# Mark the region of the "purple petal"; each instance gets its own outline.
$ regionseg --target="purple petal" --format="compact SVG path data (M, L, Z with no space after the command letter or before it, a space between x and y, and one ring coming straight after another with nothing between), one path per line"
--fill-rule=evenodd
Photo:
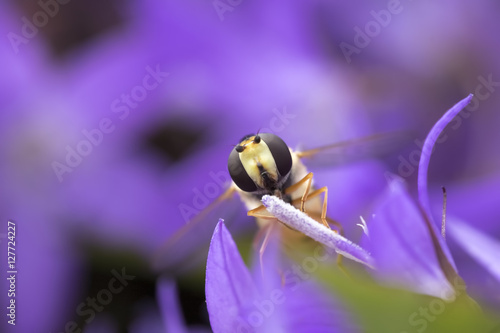
M254 310L258 310L263 316L262 325L258 326L256 331L273 333L281 331L295 333L304 332L341 332L345 333L358 331L354 320L332 293L321 286L315 279L312 265L319 265L319 260L315 257L307 257L301 262L290 261L281 251L279 237L274 237L278 233L274 233L271 237L265 251L262 270L259 261L251 268L258 288L262 297L254 303ZM251 322L246 327L251 331Z
M430 159L434 145L440 134L450 121L464 108L468 105L474 96L471 93L470 95L456 104L443 115L433 127L427 136L423 146L418 171L418 185L419 201L428 217L427 223L431 229L431 237L436 243L436 249L441 260L444 265L444 269L452 274L455 274L451 271L457 271L456 265L444 239L440 235L433 220L431 213L428 195L427 184L427 176Z
M472 227L458 219L454 218L449 220L448 225L448 231L455 241L457 241L467 253L468 253L487 270L500 282L500 262L499 258L500 250L500 241L491 237Z
M176 291L176 286L174 282L170 280L162 279L158 281L157 298L160 306L164 324L165 326L166 332L177 332L182 333L187 331L180 308Z
M372 268L372 259L369 253L362 248L311 218L291 205L286 203L275 196L264 195L262 199L263 203L271 214L284 223L292 228L297 230L341 254L347 258L357 261L366 265Z
M454 295L454 291L442 269L427 225L421 212L411 199L403 185L403 181L398 178L394 178L386 191L379 199L375 206L374 217L368 225L370 236L367 242L367 248L372 252L376 269L373 273L378 279L386 284L401 287L421 293L448 299Z
M337 332L342 333L358 332L359 330L349 312L345 310L330 292L326 290L312 279L301 283L295 288L289 288L284 291L284 295L286 302L283 311L287 313L286 332L303 333L315 333L324 332L333 333Z
M257 291L248 270L245 265L231 236L224 224L221 218L215 229L210 246L207 262L206 277L206 299L211 325L214 332L235 332L242 327L242 318L246 318L248 313L252 310L252 303L257 294Z
M433 127L427 136L424 143L418 169L418 189L420 202L428 216L431 216L427 187L427 176L430 159L434 145L439 136L444 129L459 112L469 104L473 97L471 93L470 95L456 104L443 115Z

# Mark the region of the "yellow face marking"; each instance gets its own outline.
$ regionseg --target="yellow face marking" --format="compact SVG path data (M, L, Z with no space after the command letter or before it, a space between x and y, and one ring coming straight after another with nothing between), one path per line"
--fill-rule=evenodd
M259 162L264 169L268 172L269 177L277 181L278 177L277 167L273 156L267 144L262 140L258 143L253 143L254 137L252 137L240 143L241 146L245 146L245 149L239 155L240 160L246 172L255 183L261 187L264 187L258 166Z

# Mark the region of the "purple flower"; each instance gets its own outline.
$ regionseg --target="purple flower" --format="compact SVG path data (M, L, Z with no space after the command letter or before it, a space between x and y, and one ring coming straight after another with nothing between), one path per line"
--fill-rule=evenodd
M190 1L134 0L115 6L123 14L119 24L76 45L71 51L53 58L46 38L65 30L70 6L59 5L59 12L15 53L7 40L0 45L3 78L0 83L0 176L3 180L0 196L1 222L12 218L18 222L23 271L19 278L19 317L34 313L33 322L20 322L21 331L62 330L64 322L73 318L76 305L86 297L84 269L86 253L74 253L78 245L109 249L131 249L145 260L190 218L197 215L213 198L206 195L206 188L222 193L225 186L210 175L226 173L226 159L231 145L241 136L265 127L273 129L293 148L302 143L307 148L412 124L421 129L434 120L430 112L463 89L473 90L488 77L497 82L498 49L495 34L478 32L498 31L492 4L478 6L438 4L426 27L415 29L412 22L419 22L426 4L404 5L404 13L392 16L391 23L347 66L337 46L340 41L352 41L354 24L363 27L378 5L368 2L356 5L301 1L286 7L283 0L271 4L262 0L243 2L228 13L222 23L210 2ZM482 106L470 122L465 120L472 112L465 113L449 127L461 126L472 135L448 142L456 147L437 154L442 162L459 150L466 154L449 162L461 168L452 174L444 163L435 163L437 172L451 178L464 175L463 171L496 169L499 154L490 154L496 147L498 113L494 107L498 94L496 82L478 90L489 100L474 98ZM310 165L318 184L329 186L329 214L344 225L349 236L359 215L366 212L368 201L385 186L381 171L385 168L378 160L320 172ZM433 224L429 209L440 206L440 197L433 198L425 214L421 214L400 183L392 183L386 194L387 207L403 207L415 218L384 233L382 242L392 246L385 236L417 242L426 251L434 245L431 263L410 261L421 276L421 290L439 288L444 283L439 268L447 263L447 271L455 271L453 260ZM462 188L460 200L449 201L449 212L459 205L456 215L487 232L498 232L496 201L499 185L486 178L487 188L476 182ZM65 173L61 184L51 165L52 161L64 162L67 146L74 148L84 137L81 130L93 130L103 118L110 118L115 127L71 173ZM136 107L117 113L111 105L143 82L147 67L159 67L170 75ZM205 237L207 245L216 220L193 231L172 256L179 262L174 270L177 275L183 263L196 264L185 256L183 249L191 249L200 260L208 253L198 249L198 239ZM334 249L370 265L383 249L372 250L372 254L328 232L320 233ZM1 3L0 26L4 36L12 32L21 34L23 14L31 18L41 7L35 4L24 13L13 12L6 1ZM178 133L197 138L178 160L146 144L166 133L175 140L163 145L171 148L187 139ZM254 228L241 203L232 205L231 234L243 228ZM102 331L115 326L107 311L97 316L95 326L104 319ZM468 204L481 193L492 193L479 204L488 203L488 211L478 204ZM260 291L267 282L252 275L252 282ZM307 300L296 288L293 299ZM160 299L174 297L171 287ZM161 313L173 323L169 313L170 305ZM477 247L475 238L469 246ZM180 210L187 205L192 211Z
M403 185L403 181L399 177L395 176L390 180L388 188L380 197L374 206L373 217L368 226L370 236L366 238L367 248L372 252L376 269L373 273L377 279L385 284L402 287L421 293L427 294L445 299L454 298L454 285L459 279L454 261L444 240L438 231L431 216L427 194L427 169L434 144L445 126L469 103L473 96L469 95L445 113L428 134L423 147L419 168L419 177L418 181L420 202L424 208L423 212L412 200Z
M290 44L284 42L279 48L295 56L285 59L261 51L273 45L275 39L267 37L265 45L256 48L254 43L242 43L241 33L246 27L236 24L237 30L229 29L218 22L216 13L199 4L155 1L134 1L123 11L138 12L142 15L132 15L119 27L86 42L62 58L51 59L41 32L15 56L7 43L2 43L2 66L5 80L1 81L0 144L0 173L5 181L1 194L3 222L12 217L27 227L38 224L23 234L30 235L42 225L47 225L37 241L23 244L22 253L50 253L53 246L63 254L52 270L41 273L27 269L23 278L40 276L30 281L32 294L22 293L20 313L29 313L38 303L28 302L24 297L48 298L47 293L58 292L51 300L58 303L36 313L42 318L36 328L57 326L59 321L69 320L73 315L60 310L69 303L78 303L83 289L66 290L80 262L71 257L76 244L132 250L147 258L186 221L179 208L183 203L199 211L192 203L198 192L213 181L210 172L226 172L228 149L242 135L266 126L280 132L292 146L300 142L312 145L330 142L341 136L351 137L368 127L344 130L343 125L333 134L326 122L317 125L322 133L304 141L300 128L316 122L311 113L323 114L331 123L343 123L356 114L348 109L352 95L344 91L341 78L331 76L316 59L313 52L296 52L294 33L286 29ZM201 138L181 160L164 160L153 149L144 149L144 143L152 134L161 133L163 124L175 127L179 118L191 133L204 132ZM81 131L95 129L103 118L110 118L115 128L70 172L63 174L61 183L51 166L54 161L66 164L67 146L74 149L85 137ZM121 119L123 112L113 112L113 103L142 83L148 66L157 68L171 75L135 107L129 107L128 117ZM13 13L2 3L2 32L19 31L21 13ZM252 36L269 36L267 27L260 27ZM66 277L65 283L55 284L52 275ZM297 27L295 19L286 18L288 27ZM266 20L269 25L275 25L274 15L267 15ZM256 62L266 71L265 75L254 70ZM290 7L294 17L300 16L300 8ZM249 20L262 14L258 5ZM185 246L194 248L198 243L188 239ZM37 284L47 286L35 293ZM323 113L325 109L347 111ZM51 235L58 235L58 239L52 242ZM243 216L242 206L237 207Z
M206 296L211 325L215 332L357 332L356 327L352 323L352 319L330 293L325 292L312 278L292 273L290 266L283 265L278 252L278 246L275 237L270 241L262 269L262 275L258 264L251 273L246 267L231 236L221 220L215 230L210 247L207 263L206 278Z
M388 187L375 204L375 208L372 219L368 223L369 236L365 240L366 246L372 253L375 263L375 269L372 273L379 281L386 285L403 287L418 292L443 298L447 298L453 295L453 288L447 279L440 265L425 217L408 194L402 180L397 179L390 182Z

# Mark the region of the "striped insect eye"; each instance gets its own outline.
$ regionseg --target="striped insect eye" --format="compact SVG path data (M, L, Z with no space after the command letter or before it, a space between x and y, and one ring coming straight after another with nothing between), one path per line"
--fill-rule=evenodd
M278 170L281 177L286 177L290 173L292 166L292 157L288 146L279 136L269 133L261 133L259 135L262 141L264 141L268 146L273 156Z
M242 190L246 192L254 192L263 189L269 189L261 179L263 170L267 167L266 173L268 177L272 177L273 183L281 185L288 176L292 167L292 159L289 148L283 140L274 134L266 133L262 133L257 135L244 137L236 147L231 151L228 161L228 169L231 177L235 184Z
M244 168L239 157L240 151L240 146L236 146L230 154L228 161L228 169L231 177L234 182L242 191L249 192L253 192L258 189L256 184L250 177Z

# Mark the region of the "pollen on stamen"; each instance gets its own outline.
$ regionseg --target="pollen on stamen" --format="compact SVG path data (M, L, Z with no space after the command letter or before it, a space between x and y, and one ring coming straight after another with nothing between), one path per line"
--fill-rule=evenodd
M347 239L337 233L314 220L305 213L299 210L275 196L263 195L262 202L270 213L283 223L296 230L301 232L328 247L333 249L338 253L347 258L361 263L373 269L373 259L369 253L358 245Z

